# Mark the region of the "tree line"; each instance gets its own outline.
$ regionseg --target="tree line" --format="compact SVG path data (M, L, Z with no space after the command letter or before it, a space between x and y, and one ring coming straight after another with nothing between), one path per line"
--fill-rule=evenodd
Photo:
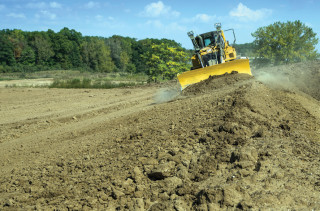
M37 32L28 32L16 29L12 30L5 29L0 31L0 72L28 71L33 71L49 69L80 69L98 72L114 72L145 73L150 76L150 80L156 80L157 76L169 79L173 78L176 73L188 70L190 65L189 59L190 55L189 51L185 49L178 43L172 40L164 39L145 39L137 41L137 39L115 35L109 38L90 36L84 36L79 32L65 27L57 33L52 30Z
M148 75L150 80L156 80L159 76L165 79L172 79L177 73L189 70L191 66L190 58L193 52L184 48L178 43L173 40L163 39L148 39L138 40L134 38L126 37L115 35L109 38L90 36L85 36L73 29L64 28L57 32L52 31L54 30L29 32L16 29L12 30L6 29L0 31L0 72L39 71L37 70L60 69L80 69L98 72L115 72L144 73ZM317 34L309 27L304 24L300 21L289 21L285 23L281 22L276 22L267 26L258 28L252 35L255 40L251 43L234 45L238 55L249 57L256 57L254 63L259 64L280 64L297 62L318 59L319 55L315 47L318 42Z

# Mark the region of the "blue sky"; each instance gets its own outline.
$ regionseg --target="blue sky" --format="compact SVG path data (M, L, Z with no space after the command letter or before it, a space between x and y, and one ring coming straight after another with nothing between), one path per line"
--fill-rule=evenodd
M150 1L145 0L137 1L127 0L107 1L97 0L72 0L68 1L56 0L31 0L27 1L23 0L0 0L0 29L21 29L27 31L44 31L51 29L57 32L64 27L70 28L80 32L85 35L109 37L115 35L127 36L139 39L150 38L162 38L173 39L187 48L192 48L192 44L187 35L187 32L192 30L197 34L214 30L214 24L220 21L223 29L235 28L238 44L254 41L251 35L258 27L266 26L277 21L282 22L300 20L308 26L312 28L318 35L320 31L320 0L270 0L266 1L248 0L244 0L240 1L236 0L222 1L213 0L209 1L172 0ZM225 34L232 41L232 34ZM317 47L318 51L320 50L320 43Z

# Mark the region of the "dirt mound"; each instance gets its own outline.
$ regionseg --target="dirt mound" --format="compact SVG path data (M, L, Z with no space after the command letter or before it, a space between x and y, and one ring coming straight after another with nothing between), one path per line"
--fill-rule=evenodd
M196 84L189 86L183 90L183 95L199 95L197 94L212 92L212 90L220 89L225 87L228 86L232 85L236 86L243 81L253 78L253 77L247 74L238 74L237 72L233 71L233 72L229 74L227 73L223 75L211 76L207 79L200 82Z
M66 116L60 116L55 113L44 115L40 118L36 115L33 123L29 117L25 120L19 119L15 122L2 123L1 135L5 138L0 148L0 158L3 162L0 184L0 209L60 209L161 210L205 210L234 209L242 210L273 209L320 210L320 141L320 126L319 101L313 99L295 92L273 89L249 76L238 74L231 74L224 77L215 77L185 89L183 93L185 97L166 103L154 104L152 95L158 90L113 90L103 94L101 90L84 93L79 90L47 90L52 94L38 92L33 95L29 92L29 96L38 96L27 102L33 103L35 98L50 102L49 98L54 96L57 102L70 92L69 101L61 109L72 105L76 112ZM23 102L21 109L34 108L27 103ZM5 113L11 105L3 105L0 111ZM18 139L10 135L14 131L20 135ZM84 105L90 98L91 106ZM80 102L81 107L72 102ZM51 104L53 110L58 109ZM19 90L14 94L19 95Z

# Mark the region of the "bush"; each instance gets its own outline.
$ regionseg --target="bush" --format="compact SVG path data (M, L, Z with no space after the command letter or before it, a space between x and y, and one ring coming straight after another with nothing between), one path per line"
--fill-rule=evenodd
M91 79L87 78L83 78L82 80L80 79L63 80L57 79L48 87L51 88L77 88L96 89L107 89L123 87L134 86L137 84L133 83L117 83L119 84L108 82L110 81L102 82L98 82L92 83Z

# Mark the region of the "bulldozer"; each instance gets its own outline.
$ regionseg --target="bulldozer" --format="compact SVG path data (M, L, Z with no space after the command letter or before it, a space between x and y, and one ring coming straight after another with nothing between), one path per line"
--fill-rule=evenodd
M214 75L221 75L235 71L239 73L243 73L247 74L252 75L248 59L243 59L237 58L236 51L234 47L232 47L226 39L223 31L232 31L234 38L234 44L236 40L235 34L233 29L223 30L221 28L221 23L216 23L215 25L216 31L212 31L195 36L193 30L187 33L193 44L194 48L194 53L191 58L192 64L191 70L177 75L178 80L181 86L181 90L192 84L197 83L210 77Z

